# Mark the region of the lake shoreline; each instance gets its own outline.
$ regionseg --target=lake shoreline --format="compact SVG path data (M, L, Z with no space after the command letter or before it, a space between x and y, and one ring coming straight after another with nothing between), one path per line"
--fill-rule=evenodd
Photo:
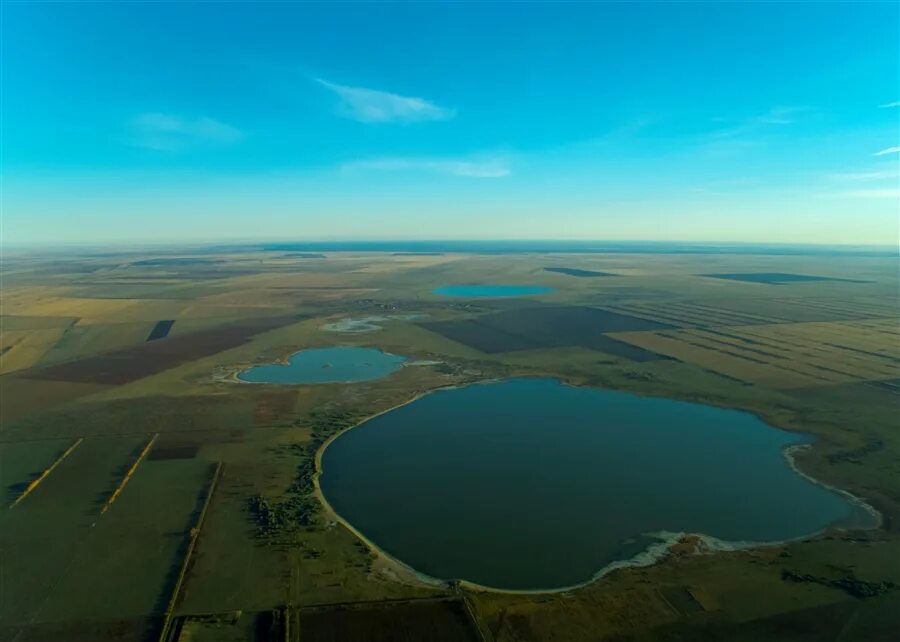
M245 384L290 386L305 385L321 385L340 384L344 385L378 380L389 376L406 365L410 361L409 357L392 353L376 348L372 348L354 345L339 345L326 347L309 347L296 350L285 356L280 356L266 363L239 367L233 371L228 379L234 382ZM331 350L335 351L346 350L371 351L379 353L379 357L398 360L391 363L397 365L394 370L372 377L353 379L333 379L305 381L254 381L242 378L241 375L255 369L276 367L281 368L289 368L294 366L294 362L298 355ZM329 369L335 367L328 362L327 366ZM322 365L320 369L326 369L326 365ZM339 364L340 368L346 364ZM372 365L367 363L361 365ZM361 364L351 364L357 366Z
M460 578L446 579L438 578L417 570L384 550L341 515L327 500L321 487L322 459L325 451L338 437L378 417L415 402L432 393L475 385L484 385L514 379L551 379L571 388L609 390L637 396L649 396L626 391L574 384L564 378L549 376L515 376L485 379L474 382L441 386L416 394L407 400L367 416L356 423L335 433L322 443L315 453L315 471L313 477L314 495L322 506L327 517L345 527L363 542L374 553L384 572L395 580L425 588L449 590L456 586L472 591L511 594L533 595L563 593L591 586L617 569L649 567L663 561L671 555L673 547L687 537L696 537L703 549L693 554L699 555L778 547L793 542L816 539L832 528L840 530L875 530L883 526L882 514L862 499L845 490L823 482L800 470L794 458L796 452L812 448L813 443L789 444L780 449L791 470L813 484L841 495L850 503L874 516L875 525L864 528L844 528L828 525L818 531L787 539L767 541L727 541L703 533L663 531L639 534L657 540L630 558L611 561L585 581L560 587L519 589L495 587ZM761 416L751 411L729 408L750 414L768 424ZM797 431L771 426L786 433ZM698 405L708 405L693 401L686 401Z

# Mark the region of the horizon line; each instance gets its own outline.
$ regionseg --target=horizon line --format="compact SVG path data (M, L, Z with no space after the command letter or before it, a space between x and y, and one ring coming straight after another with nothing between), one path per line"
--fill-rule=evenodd
M550 253L569 247L592 253L614 252L618 249L637 249L641 246L663 249L684 250L742 249L753 250L802 248L841 251L846 252L856 250L879 255L900 254L900 244L844 243L825 243L798 241L735 241L611 239L531 238L490 238L468 239L451 238L405 239L363 239L347 237L309 240L287 239L231 239L130 241L120 240L94 241L0 242L0 256L7 250L109 250L117 248L123 251L134 251L156 249L169 251L188 250L193 248L205 250L233 248L257 249L261 251L301 251L305 248L334 252L365 251L379 252L402 251L418 246L424 250L439 251L442 245L446 253L467 253L466 246L473 249L493 244L502 247L518 246L523 251ZM556 247L540 248L542 244Z

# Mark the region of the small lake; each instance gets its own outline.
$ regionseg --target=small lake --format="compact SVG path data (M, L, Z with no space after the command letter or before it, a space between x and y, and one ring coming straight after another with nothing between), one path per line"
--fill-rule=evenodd
M536 285L448 285L432 289L433 294L442 296L472 298L489 298L512 297L529 296L550 293L554 288Z
M406 358L371 348L353 347L333 347L329 348L302 350L291 355L285 364L278 363L251 367L238 373L237 377L242 381L252 383L298 384L311 384L364 381L382 378L401 368Z
M859 527L875 526L875 517L844 496L816 484L792 470L782 451L787 445L810 442L805 436L773 428L751 414L662 398L641 397L621 392L571 387L549 379L514 379L439 391L345 431L323 451L320 487L330 506L381 549L420 572L439 579L462 579L501 589L553 589L586 582L610 564L642 554L664 532L700 533L731 542L769 542L811 535L830 524Z

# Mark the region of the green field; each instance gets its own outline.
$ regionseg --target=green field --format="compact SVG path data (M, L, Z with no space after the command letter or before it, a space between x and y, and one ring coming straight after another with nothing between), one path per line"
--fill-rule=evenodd
M13 508L0 510L0 640L154 640L173 601L172 640L483 640L487 642L633 640L889 640L900 630L900 338L896 257L739 254L418 254L327 252L322 256L250 250L238 251L5 258L2 297L0 477L7 506L80 437L84 440ZM568 382L749 410L773 424L820 438L796 460L802 472L863 498L884 516L880 528L859 533L834 529L802 541L732 552L701 553L686 545L650 567L618 570L581 589L549 594L504 594L425 584L374 553L319 506L309 484L319 446L342 429L436 388L515 375L551 376ZM234 372L308 347L373 346L420 362L378 381L310 386L245 385L233 381ZM432 288L452 284L541 284L555 289L539 297L471 300L437 297ZM340 319L385 316L378 331L342 334L321 327ZM100 511L151 437L160 435L105 514ZM708 275L799 274L838 279L787 281ZM200 530L194 531L215 467L222 467ZM175 320L169 337L147 342L148 334L159 320ZM581 271L615 274L586 279ZM185 580L172 600L181 567Z

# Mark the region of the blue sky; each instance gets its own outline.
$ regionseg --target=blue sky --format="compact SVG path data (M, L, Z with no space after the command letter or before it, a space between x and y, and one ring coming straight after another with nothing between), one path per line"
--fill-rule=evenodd
M4 3L2 9L2 121L3 239L5 243L278 239L548 238L897 244L900 138L900 10L899 3L465 3Z

